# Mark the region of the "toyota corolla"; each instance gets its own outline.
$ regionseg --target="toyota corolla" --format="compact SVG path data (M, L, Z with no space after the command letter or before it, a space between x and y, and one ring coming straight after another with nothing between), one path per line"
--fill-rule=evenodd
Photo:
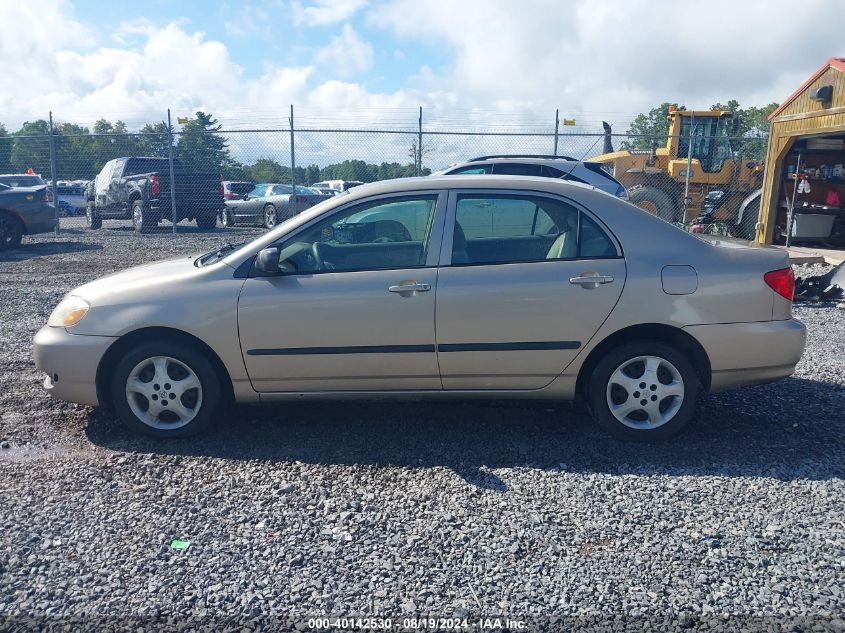
M479 398L584 399L596 422L614 435L636 439L661 439L677 433L694 418L697 402L706 393L777 380L791 374L803 351L806 328L791 316L793 277L785 252L768 248L751 248L692 235L627 203L588 186L541 178L505 176L445 176L388 181L357 187L288 220L249 244L132 268L78 287L64 298L34 339L34 355L49 393L63 400L111 408L131 428L158 437L186 436L207 429L227 402L257 403L314 398Z

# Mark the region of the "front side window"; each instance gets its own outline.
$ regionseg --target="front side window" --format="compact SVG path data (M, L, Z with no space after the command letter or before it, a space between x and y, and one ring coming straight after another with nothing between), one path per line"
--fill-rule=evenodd
M437 202L437 194L395 198L357 205L319 222L281 245L280 260L283 269L300 274L323 272L423 267L426 262L430 229Z
M284 195L293 193L293 189L290 185L279 184L273 185L271 195Z
M529 262L587 257L616 257L616 249L612 242L598 225L572 205L559 200L537 196L467 194L458 196L453 237L452 264L461 265ZM581 240L579 247L579 235L582 231Z
M268 185L260 184L254 187L249 193L249 197L256 198L264 197L268 189Z

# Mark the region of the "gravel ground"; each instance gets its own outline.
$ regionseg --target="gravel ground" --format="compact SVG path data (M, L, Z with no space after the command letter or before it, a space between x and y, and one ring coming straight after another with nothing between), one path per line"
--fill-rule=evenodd
M657 445L625 445L596 432L580 406L498 402L416 403L303 403L233 409L230 420L207 437L163 443L131 436L104 412L48 399L31 360L31 339L65 291L115 269L172 255L208 250L226 240L258 234L259 229L134 236L127 227L108 222L103 230L27 239L23 249L0 256L0 347L0 630L66 624L73 617L95 629L115 617L175 625L185 617L220 624L222 615L253 618L278 628L322 615L406 616L511 617L535 628L557 615L566 624L607 624L639 631L648 619L657 628L728 630L766 623L778 628L798 618L815 630L845 630L845 533L845 413L845 311L828 303L795 308L809 329L809 345L794 377L781 382L710 397L700 421L679 439ZM173 539L191 541L187 550L171 548Z

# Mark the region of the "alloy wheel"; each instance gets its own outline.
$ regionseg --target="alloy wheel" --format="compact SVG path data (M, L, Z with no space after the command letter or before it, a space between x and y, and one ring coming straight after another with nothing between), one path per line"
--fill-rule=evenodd
M143 423L151 428L173 430L184 426L191 422L198 414L202 405L202 385L196 373L184 362L168 356L154 356L138 363L130 372L126 382L125 394L128 405L135 416Z
M666 359L656 356L638 356L622 362L609 378L606 390L607 405L612 415L625 426L636 429L653 429L668 423L677 413L684 401L684 381L678 369Z

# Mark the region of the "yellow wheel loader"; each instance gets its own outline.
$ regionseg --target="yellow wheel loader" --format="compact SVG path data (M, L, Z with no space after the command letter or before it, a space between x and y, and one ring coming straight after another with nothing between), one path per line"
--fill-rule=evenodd
M688 224L699 218L701 222L725 224L732 235L753 240L763 175L763 163L739 158L731 142L731 136L736 133L738 122L730 111L697 111L679 110L672 106L669 110L669 133L664 147L658 147L655 139L650 149L628 149L608 152L588 160L599 163L627 188L632 203L669 221ZM612 149L609 126L605 125L605 150Z

